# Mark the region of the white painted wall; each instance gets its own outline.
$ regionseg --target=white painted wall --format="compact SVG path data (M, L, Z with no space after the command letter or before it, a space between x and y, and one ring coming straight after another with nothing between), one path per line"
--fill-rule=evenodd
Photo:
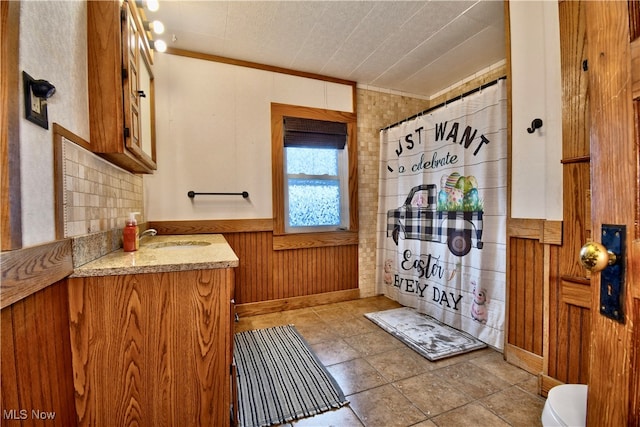
M53 169L52 123L56 122L85 139L89 138L86 31L86 3L78 1L22 1L20 5L19 68L20 148L21 152L22 224L23 246L29 246L55 240ZM48 102L49 131L25 119L22 85L22 74L23 70L35 79L46 79L56 87L56 92Z
M516 218L535 218L553 220L562 220L562 167L560 162L562 155L562 125L559 25L557 2L541 1L511 1L510 6L512 78L512 190L511 217ZM541 118L544 126L532 134L526 132L534 118Z
M180 56L158 54L155 59L154 69L156 93L157 170L153 175L144 177L145 209L148 219L153 221L174 220L272 218L271 151L270 106L272 102L351 112L353 103L351 86ZM200 192L249 192L250 197L246 200L239 196L198 196L193 200L186 197L189 190Z

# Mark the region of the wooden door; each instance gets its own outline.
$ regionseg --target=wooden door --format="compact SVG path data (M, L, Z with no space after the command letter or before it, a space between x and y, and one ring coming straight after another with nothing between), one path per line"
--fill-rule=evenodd
M626 264L626 276L623 296L624 324L600 315L600 272L592 275L591 326L591 339L587 420L589 426L612 426L639 425L640 419L638 397L639 377L638 370L640 331L636 324L640 319L640 257L639 208L638 119L640 115L640 84L638 51L637 28L640 21L638 2L602 1L586 1L587 52L590 98L590 128L592 237L599 243L603 224L625 225L626 229L626 258L620 261Z
M563 200L562 245L551 248L549 298L549 331L547 369L549 378L543 377L542 394L559 383L588 383L592 285L585 270L580 264L577 255L581 247L591 237L590 184L590 173L589 120L588 73L583 65L586 58L585 1L560 1L559 6L563 119L562 123L563 147L562 151L563 183Z

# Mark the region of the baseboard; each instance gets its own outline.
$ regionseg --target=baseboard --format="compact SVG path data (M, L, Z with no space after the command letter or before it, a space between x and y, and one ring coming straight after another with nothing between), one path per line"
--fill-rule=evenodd
M544 374L540 374L539 379L539 392L543 397L547 397L549 390L554 387L565 383L549 376Z
M283 311L304 308L326 304L358 299L360 295L359 289L352 289L350 290L338 291L312 295L273 300L252 303L240 304L236 305L236 313L240 316L251 316Z
M507 343L504 350L505 360L510 363L532 374L537 375L543 372L543 357Z

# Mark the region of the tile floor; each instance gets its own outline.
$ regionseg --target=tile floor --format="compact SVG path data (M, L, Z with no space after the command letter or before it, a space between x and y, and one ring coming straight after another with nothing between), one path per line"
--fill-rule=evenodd
M345 407L291 423L295 427L322 426L353 427L432 426L538 426L545 399L537 394L537 377L503 361L502 354L492 349L484 349L432 363L414 352L364 317L364 313L399 307L397 303L383 296L369 298L271 314L242 318L236 324L236 331L265 328L278 325L293 324L308 342L321 360L340 385L350 403Z

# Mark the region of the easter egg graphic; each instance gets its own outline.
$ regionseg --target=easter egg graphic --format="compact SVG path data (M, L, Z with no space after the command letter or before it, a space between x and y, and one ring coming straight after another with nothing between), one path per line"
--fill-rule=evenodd
M440 180L440 186L441 190L445 190L447 185L448 177L449 176L445 174L444 176L443 174Z
M463 176L461 176L456 183L455 188L460 190L464 192L462 193L466 192L465 188L467 185L467 179Z
M454 189L461 175L457 172L453 172L453 173L449 175L448 180L447 178L446 187L449 189Z
M477 180L475 176L467 176L466 178L466 182L465 193L475 188L476 189L478 188L478 184Z
M455 188L450 190L448 197L448 203L450 207L449 210L462 210L462 204L464 197L462 190Z
M478 205L480 201L479 196L478 190L475 188L473 188L467 192L464 196L464 202L463 200L464 205L470 207L474 207Z
M448 196L447 192L443 189L439 191L438 196L438 207L443 210L446 206L448 201Z

